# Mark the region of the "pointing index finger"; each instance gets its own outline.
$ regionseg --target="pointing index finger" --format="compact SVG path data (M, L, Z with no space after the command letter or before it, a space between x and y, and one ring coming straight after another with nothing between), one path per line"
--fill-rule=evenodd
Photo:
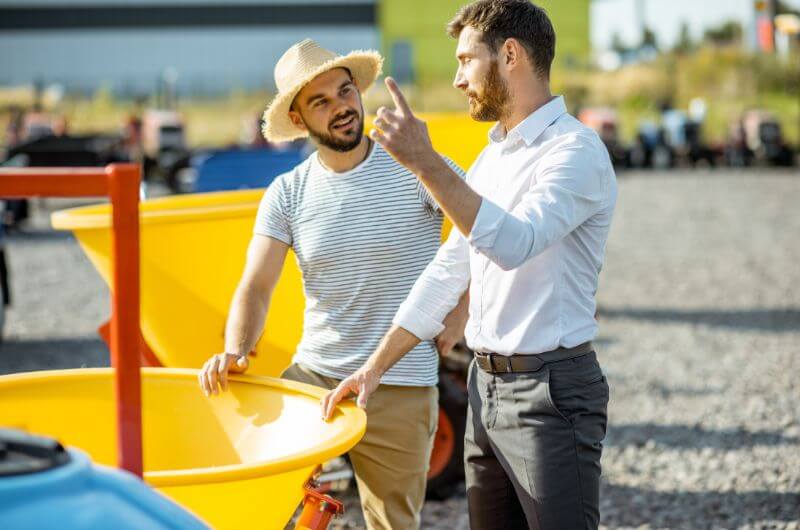
M392 77L386 77L385 82L388 89L397 109L405 115L411 115L413 114L410 107L396 82Z

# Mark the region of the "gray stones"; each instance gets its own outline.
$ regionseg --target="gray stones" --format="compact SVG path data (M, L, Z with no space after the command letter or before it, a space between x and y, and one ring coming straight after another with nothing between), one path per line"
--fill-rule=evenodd
M598 294L601 332L596 345L611 386L610 424L603 458L602 523L606 529L768 530L800 530L800 176L786 172L716 172L627 173L619 178L619 203ZM28 236L13 236L7 241L16 303L7 317L7 341L0 349L0 373L43 368L105 364L105 351L93 332L107 314L107 291L73 240L43 232ZM469 528L463 491L447 501L426 503L421 527L432 530L460 530ZM347 513L330 527L336 529L364 528L355 491L337 495L347 504ZM64 357L45 354L58 348L69 353Z

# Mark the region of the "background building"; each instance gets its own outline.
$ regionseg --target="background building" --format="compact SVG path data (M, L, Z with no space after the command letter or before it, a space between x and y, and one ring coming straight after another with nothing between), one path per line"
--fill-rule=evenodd
M93 92L100 86L106 86L119 96L149 93L164 76L175 82L180 93L215 94L232 90L273 88L272 71L277 60L287 47L304 37L314 38L323 46L341 52L361 48L378 48L379 41L375 0L237 0L233 2L206 0L84 0L78 8L70 0L35 0L31 2L0 0L0 86L29 84L35 80L61 84L69 91Z
M338 52L368 48L381 48L388 59L386 70L404 81L425 84L449 80L453 75L455 42L445 34L445 26L465 0L237 0L233 2L205 0L85 0L77 8L71 0L36 0L22 3L17 0L0 0L0 86L26 85L38 80L46 84L60 83L68 91L94 92L100 85L123 97L152 92L161 78L173 81L180 93L200 95L224 93L232 90L273 89L272 70L278 58L288 46L304 37L312 37L322 45ZM557 64L585 63L589 55L589 0L545 0L539 3L549 11L558 33Z

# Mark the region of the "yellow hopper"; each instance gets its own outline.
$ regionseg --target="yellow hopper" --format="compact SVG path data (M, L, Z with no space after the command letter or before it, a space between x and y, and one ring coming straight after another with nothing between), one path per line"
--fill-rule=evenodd
M141 272L141 325L145 339L162 364L171 367L200 367L211 354L222 351L224 330L229 304L243 269L247 244L251 236L256 211L263 189L169 197L144 201L140 206ZM301 334L304 303L300 275L293 256L287 259L281 279L273 294L272 307L267 320L267 332L258 343L249 373L276 376L288 365ZM92 263L109 285L110 255L109 205L102 204L53 213L52 221L55 228L72 230Z
M198 389L196 371L173 369L142 369L142 408L145 481L218 529L266 528L283 529L303 497L303 487L317 465L351 449L363 435L366 424L365 414L351 404L340 406L334 419L326 424L320 417L319 400L324 391L311 386L262 377L234 376L228 393L209 399ZM0 377L0 425L54 437L64 443L87 451L96 462L113 466L116 461L115 415L111 369L83 369L19 374Z

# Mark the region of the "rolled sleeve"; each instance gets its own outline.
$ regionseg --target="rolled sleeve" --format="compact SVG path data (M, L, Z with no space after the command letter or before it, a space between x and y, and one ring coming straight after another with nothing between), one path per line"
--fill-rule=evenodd
M399 308L394 318L393 323L405 329L421 340L429 340L435 338L445 327L442 323L413 305L413 301L406 300Z
M485 251L494 247L498 236L501 232L502 225L507 213L500 207L488 199L484 197L482 201L471 231L467 239L470 245L477 250L481 251Z

